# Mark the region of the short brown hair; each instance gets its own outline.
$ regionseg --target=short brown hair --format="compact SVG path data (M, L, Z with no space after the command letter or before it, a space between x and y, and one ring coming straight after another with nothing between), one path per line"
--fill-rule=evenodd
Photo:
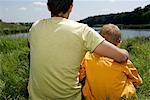
M51 16L59 16L59 13L63 13L64 15L69 9L71 4L72 5L73 4L73 0L48 0L47 5L49 9L51 12Z

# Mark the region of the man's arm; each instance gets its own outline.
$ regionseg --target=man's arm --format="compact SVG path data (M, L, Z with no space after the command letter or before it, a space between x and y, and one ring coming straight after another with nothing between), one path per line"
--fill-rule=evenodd
M94 51L96 53L103 56L106 56L113 59L118 62L123 62L127 61L128 57L129 59L129 54L128 53L125 49L121 49L108 42L109 41L104 40L103 42L98 45Z

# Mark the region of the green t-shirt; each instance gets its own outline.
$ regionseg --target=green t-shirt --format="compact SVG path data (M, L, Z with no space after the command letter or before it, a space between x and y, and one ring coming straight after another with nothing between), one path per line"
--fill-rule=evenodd
M87 51L89 51L93 52L94 49L104 40L96 31L84 24L83 24L73 21L66 19L60 19L48 18L50 19L45 19L38 21L34 23L30 31L31 37L30 36L31 56L31 62L30 73L28 89L29 91L29 95L30 99L35 100L81 100L81 87L78 80L78 74L80 66L80 63L84 56Z

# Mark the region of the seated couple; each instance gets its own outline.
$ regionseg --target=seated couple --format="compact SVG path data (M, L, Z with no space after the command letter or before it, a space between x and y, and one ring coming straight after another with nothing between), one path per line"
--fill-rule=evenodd
M86 83L83 85L82 92L85 99L86 100L137 100L136 92L136 88L142 83L142 80L136 69L133 65L131 61L129 59L127 62L123 63L118 63L116 62L112 59L106 57L98 56L97 54L88 52L83 60L81 64L80 73L80 79L81 83L83 81ZM112 43L117 46L119 46L121 42L121 32L119 28L116 25L110 24L106 25L104 25L101 30L100 33L106 40Z

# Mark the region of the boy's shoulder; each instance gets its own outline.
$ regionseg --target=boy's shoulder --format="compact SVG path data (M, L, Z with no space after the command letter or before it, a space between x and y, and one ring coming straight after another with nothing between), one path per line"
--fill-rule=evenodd
M129 68L133 68L134 66L132 62L130 61L132 60L127 60L127 62L126 63Z
M87 60L93 61L97 61L105 63L109 63L110 64L111 63L116 65L127 66L130 68L133 68L134 66L132 62L130 61L132 60L127 60L127 61L123 63L119 63L110 58L99 55L95 53L93 53L87 52L84 59Z
M93 61L91 60L100 62L101 61L105 62L106 61L112 63L114 62L114 60L110 58L99 55L95 53L93 53L87 52L84 59L89 60Z

